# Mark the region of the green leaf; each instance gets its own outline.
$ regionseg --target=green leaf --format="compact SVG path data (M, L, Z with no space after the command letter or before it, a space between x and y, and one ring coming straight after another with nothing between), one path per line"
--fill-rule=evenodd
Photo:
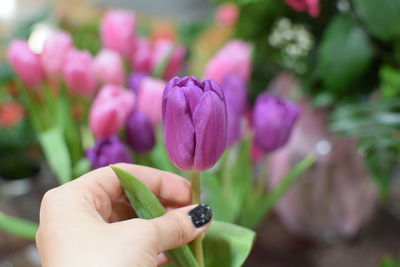
M136 213L140 218L147 219L151 219L162 216L166 213L165 209L153 193L140 181L131 174L115 166L110 166L116 174L121 184L125 191L125 193ZM168 258L179 267L197 267L198 265L190 249L186 244L184 246L165 252Z
M312 166L316 159L314 155L309 155L302 160L293 167L273 190L266 195L260 198L255 200L255 203L251 203L244 211L244 213L241 218L241 225L251 228L256 228L265 216L267 216L270 211L277 203L282 197L294 184L301 176L304 172Z
M41 145L43 151L47 159L52 170L56 175L58 179L61 184L68 182L71 178L71 163L68 148L65 142L62 130L58 126L38 133L38 138Z
M355 11L362 21L373 34L377 37L385 41L393 40L400 37L400 1L390 0L352 0L354 7Z
M372 60L374 52L373 48L367 35L364 31L351 17L344 15L337 15L331 22L324 34L321 45L319 50L317 68L317 73L323 84L326 90L337 93L343 93L353 85L368 68Z
M0 230L2 230L12 234L19 237L29 240L35 240L35 235L38 228L38 226L36 223L25 220L4 214L4 213L0 212Z
M158 169L175 173L179 173L179 171L172 163L169 158L167 154L166 148L164 143L162 131L157 131L156 139L157 137L156 145L152 150L150 153L150 157L152 164L152 166Z
M255 237L255 232L246 228L232 224L218 221L213 221L207 232L204 242L205 263L206 267L214 267L218 266L231 267L238 267L243 265L251 250Z

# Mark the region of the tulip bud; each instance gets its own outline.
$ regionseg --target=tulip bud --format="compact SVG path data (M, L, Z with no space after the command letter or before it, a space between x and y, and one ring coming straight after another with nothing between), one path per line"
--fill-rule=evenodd
M246 110L247 104L247 88L245 80L239 76L235 75L227 75L223 80L221 84L225 96L227 109L227 147L233 145L241 136L241 119L244 114Z
M151 70L151 59L152 47L150 41L145 37L139 37L137 41L137 43L132 59L132 67L135 72L140 72L150 74Z
M161 114L161 106L163 93L165 86L165 82L161 80L152 78L148 76L143 78L140 84L139 89L137 93L137 109L145 114L149 118L153 125L157 125L161 120L162 115Z
M132 111L135 99L133 93L121 87L113 85L105 85L100 91L93 103L90 112L90 126L94 134L98 138L105 138L117 133L123 126L130 112Z
M112 84L122 86L124 83L124 68L123 64L122 59L118 53L112 50L107 49L103 49L96 57L93 62L93 66L95 74L100 81L106 84Z
M135 47L135 30L136 26L135 17L132 13L124 11L119 10L115 10L107 13L104 18L101 25L101 39L104 47L114 50L121 54L124 58L130 59Z
M308 12L310 16L314 17L318 17L320 12L320 0L285 0L286 3L294 9L298 11L304 11Z
M183 77L185 78L174 77L167 85L164 92L162 106L162 110L164 126L164 134L165 142L168 154L173 163L178 167L184 170L195 170L199 171L207 169L213 166L220 157L225 149L226 139L226 129L227 119L225 99L224 94L220 87L212 80L206 80L201 83L196 77Z
M145 114L139 111L135 110L128 116L126 123L126 138L128 143L135 152L140 153L144 153L150 151L154 147L155 143L155 135L153 126L150 121Z
M259 146L265 152L270 152L279 148L285 145L289 139L293 127L299 116L299 110L297 106L292 103L273 96L266 93L262 93L257 98L253 114L254 140L257 146Z
M113 164L122 162L125 163L133 163L132 158L128 149L122 141L116 136L112 136L104 139L97 140L95 147L91 148L87 150L87 157L91 164L92 169L95 169Z
M185 50L183 46L178 46L174 47L174 44L170 40L160 39L155 42L154 44L151 61L151 65L153 70L160 64L165 60L167 60L164 71L161 76L163 79L168 80L170 79L179 73L182 67L182 62L185 54Z
M67 54L72 50L73 46L73 42L71 37L69 33L62 31L58 31L52 35L47 38L44 44L43 49L41 56L41 60L44 70L49 77L55 78L59 78L63 76L63 69Z
M222 79L229 74L233 74L237 75L241 77L246 81L249 79L251 70L251 48L249 44L243 41L237 40L232 40L227 43L211 60L207 63L204 76L206 78L213 79L218 82L222 82Z
M131 89L134 94L137 94L139 91L139 89L143 80L147 75L145 73L139 72L133 72L128 78L128 88Z
M32 89L38 86L42 82L44 77L42 67L40 63L39 57L29 48L27 41L23 40L16 40L11 43L8 52L8 59L10 63L14 70L17 74L22 80L25 85Z
M91 96L95 93L96 89L96 81L93 70L92 65L92 57L88 51L72 50L66 56L64 71L64 78L66 83L68 87L73 93L77 95L81 95L87 97Z

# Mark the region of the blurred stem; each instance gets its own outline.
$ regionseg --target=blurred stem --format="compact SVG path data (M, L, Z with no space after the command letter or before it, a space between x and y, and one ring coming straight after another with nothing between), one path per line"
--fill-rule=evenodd
M262 195L265 191L266 184L267 180L268 164L268 159L267 155L264 155L264 158L262 159L261 166L260 174L259 175L256 184L256 192L260 194L258 195Z
M27 240L34 240L35 236L38 226L36 223L25 220L15 217L7 215L1 212L0 213L0 229L17 236L23 238Z
M231 199L232 193L232 178L230 165L229 158L231 149L227 149L224 156L223 165L223 171L222 176L223 188L225 196L228 201Z
M200 177L200 173L195 171L194 170L191 174L192 198L192 204L199 204L201 201L201 190ZM204 259L203 252L202 237L200 236L193 241L193 251L196 259L199 265L199 267L204 267Z

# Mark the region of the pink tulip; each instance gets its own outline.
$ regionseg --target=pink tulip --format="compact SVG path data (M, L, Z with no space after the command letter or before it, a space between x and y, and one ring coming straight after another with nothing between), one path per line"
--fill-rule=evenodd
M286 3L290 6L297 11L304 11L308 12L310 16L314 17L318 17L320 13L320 0L285 0Z
M161 120L162 115L161 111L161 107L163 92L166 84L163 80L156 79L149 77L145 77L141 82L138 92L137 97L137 109L145 113L152 123L153 125L157 125Z
M133 52L132 63L132 67L135 72L139 72L146 73L150 74L151 70L151 55L152 49L150 41L145 37L139 37L137 41L137 45L134 54Z
M112 50L107 49L103 49L95 58L93 64L94 72L97 78L102 82L106 84L112 84L122 86L124 83L124 68L122 59L120 55L116 52Z
M8 59L10 63L14 70L28 88L33 89L39 85L43 80L44 77L42 68L39 57L30 49L26 40L14 40L11 44L8 51Z
M213 79L220 83L224 77L230 74L235 74L241 77L247 81L249 78L251 71L251 48L249 44L243 41L239 40L232 40L227 43L222 49L218 51L216 55L210 60L206 66L204 77L209 79Z
M96 80L94 75L92 63L93 61L92 57L88 51L76 50L71 50L66 57L64 68L64 78L68 87L74 94L83 96L88 97L92 96L96 90Z
M216 20L218 24L225 26L231 26L235 24L238 18L240 10L236 3L225 3L218 6L216 13Z
M123 56L129 60L135 48L135 30L136 26L135 17L132 13L120 10L115 10L107 13L104 18L101 25L101 36L102 42L104 47L114 50L118 52Z
M101 89L93 103L90 112L90 116L89 120L92 131L97 138L105 138L117 133L121 129L130 113L133 109L135 100L133 93L115 85L104 85Z
M167 59L168 61L162 74L162 78L165 80L169 80L178 74L182 67L182 62L185 55L185 48L182 46L178 46L174 47L172 41L164 39L160 39L155 42L153 48L151 60L152 71L160 65L163 61Z
M41 60L44 70L48 76L54 78L58 78L62 77L63 73L63 67L66 59L66 55L72 50L73 46L73 42L71 37L69 33L62 31L58 31L53 34L46 39L41 56Z

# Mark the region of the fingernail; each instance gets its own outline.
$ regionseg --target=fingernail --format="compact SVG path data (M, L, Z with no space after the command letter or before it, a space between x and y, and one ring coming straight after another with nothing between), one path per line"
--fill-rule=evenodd
M192 221L192 222L196 228L198 228L206 224L211 221L212 217L212 210L210 206L202 203L203 204L200 204L189 212L188 214Z

